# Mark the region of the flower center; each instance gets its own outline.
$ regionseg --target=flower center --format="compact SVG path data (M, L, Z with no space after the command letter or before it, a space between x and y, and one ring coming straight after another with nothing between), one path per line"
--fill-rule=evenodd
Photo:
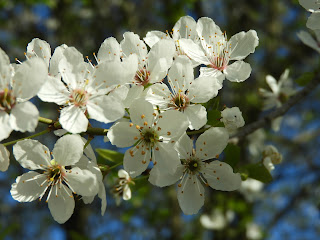
M88 92L83 89L74 89L70 96L70 102L74 104L75 106L79 107L86 106L87 102L89 98Z
M185 168L187 169L187 172L191 174L191 173L195 173L200 171L200 166L199 161L201 161L197 158L191 158L187 160L185 164Z
M179 90L179 94L178 92L175 96L173 96L169 105L169 107L173 108L177 110L182 111L186 108L187 108L190 103L190 102L187 96Z
M154 129L147 129L143 131L142 130L141 135L143 140L146 145L149 146L153 147L155 143L159 141L159 137L157 133Z
M14 107L16 103L16 99L13 94L12 91L7 88L3 89L5 90L0 91L0 111L4 111L8 113L10 113L12 108Z
M136 73L135 77L134 78L137 82L140 85L145 86L149 83L150 79L150 72L146 70L146 69L144 66L143 68L138 70Z
M47 177L48 181L53 183L54 184L58 183L58 182L63 180L64 172L64 168L59 165L55 165L55 164L49 167L46 174L47 174Z
M210 56L209 58L211 64L207 67L209 67L222 71L227 67L230 57L230 52L231 46L228 42L226 32L225 32L220 36L216 33L214 37L211 37L212 40L207 48L207 52L208 52Z

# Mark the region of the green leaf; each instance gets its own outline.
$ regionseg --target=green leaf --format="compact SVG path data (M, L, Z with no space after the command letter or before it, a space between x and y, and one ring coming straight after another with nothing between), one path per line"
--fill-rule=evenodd
M224 125L221 121L220 123L221 113L219 110L214 109L207 112L207 124L215 127L224 127Z
M102 156L102 158L115 163L119 163L123 161L124 155L125 154L121 153L111 150L107 149L96 149L96 151L101 158Z
M303 76L301 76L297 79L294 81L301 86L304 86L308 84L314 77L314 73L312 72L308 72L303 74L301 75Z
M262 163L258 163L256 164L250 164L245 167L246 171L247 169L248 177L249 177L260 181L264 183L268 183L272 181L273 180L271 175L270 173Z
M232 144L228 144L224 151L225 157L224 162L227 163L233 168L237 165L240 159L240 147L236 145Z
M207 103L203 104L206 108L208 110L218 110L220 105L220 96L216 97L208 101Z

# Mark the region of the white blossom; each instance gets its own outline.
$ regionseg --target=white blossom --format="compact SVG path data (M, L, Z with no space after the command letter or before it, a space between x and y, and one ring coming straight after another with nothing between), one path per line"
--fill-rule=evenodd
M242 116L242 113L238 107L233 107L231 108L225 108L221 113L221 117L220 121L223 122L227 130L231 133L238 129L239 128L244 126L245 122Z
M32 132L34 131L38 123L39 111L31 102L27 101L36 95L46 80L48 74L43 60L39 58L30 59L16 66L15 71L10 64L9 58L4 51L0 48L0 141L7 138L13 130L23 132L27 131Z
M226 163L217 160L209 161L208 160L217 158L220 153L224 150L227 145L229 138L228 131L224 128L218 127L214 127L201 134L197 140L195 145L197 149L193 149L193 141L185 134L177 141L176 146L179 153L182 164L179 165L176 172L173 175L168 172L164 175L160 176L154 175L149 177L149 181L153 184L161 187L171 185L178 181L179 181L177 192L179 204L183 212L189 215L197 213L204 203L204 189L203 184L217 190L228 191L232 191L238 189L241 184L241 178L239 173L233 173L232 167Z
M274 165L279 164L282 162L282 156L278 151L276 147L272 145L266 145L262 153L263 159L263 163L264 165L269 171L270 172L275 169Z
M6 172L9 166L10 162L9 156L10 158L10 153L6 148L6 147L1 144L0 145L0 171L4 172L5 170Z
M307 11L311 12L311 14L308 19L307 22L306 26L311 29L314 30L320 30L320 1L318 0L299 0L300 5L302 5Z
M218 80L213 77L200 77L194 80L193 68L189 59L185 56L178 56L175 60L168 74L168 81L170 88L164 83L158 83L153 85L148 88L145 99L153 104L153 105L158 106L161 111L172 109L181 111L188 119L190 129L198 129L205 125L207 121L207 115L206 108L200 104L196 103L205 103L217 95L220 88Z
M204 228L212 230L219 230L224 229L227 225L229 223L233 221L235 217L235 213L233 211L229 210L225 213L220 209L219 208L215 208L212 212L211 215L205 214L201 215L200 220L200 222Z
M260 197L261 197L262 194L261 194L264 184L261 182L257 180L250 178L249 178L244 181L242 181L241 188L240 186L239 190L248 201L251 202L255 200Z
M306 45L317 51L319 54L320 52L320 29L314 31L315 35L315 40L314 38L311 34L305 31L300 31L297 35L302 42Z
M213 76L218 78L221 84L225 78L233 82L241 82L246 80L251 74L251 69L250 65L242 60L255 51L259 41L257 34L255 30L251 30L247 32L241 32L233 36L228 41L226 33L225 31L224 34L211 18L203 17L198 20L196 29L201 43L201 47L190 39L181 39L179 40L182 50L192 59L200 64L206 65L206 67L200 67L201 76ZM235 63L229 64L230 60L235 60Z
M66 135L59 139L56 143L52 152L53 159L51 159L50 152L48 148L37 141L28 139L20 141L13 146L13 154L22 167L32 170L17 178L10 191L13 198L20 202L30 202L38 198L41 200L47 192L47 197L46 201L53 217L58 223L64 223L70 218L74 210L75 204L72 193L84 196L91 196L96 195L99 189L97 178L91 171L77 167L71 167L79 161L83 154L83 148L84 144L79 135ZM41 173L36 172L38 169Z
M180 162L178 154L174 148L175 141L185 132L188 127L188 121L182 113L174 110L169 110L158 115L154 112L152 104L139 98L133 102L130 109L130 113L131 123L125 122L119 122L112 126L108 132L107 136L112 144L118 147L128 147L133 146L125 152L124 159L124 169L133 177L139 176L144 171L152 160L154 166L150 173L150 176L169 172L174 173Z
M118 179L116 184L113 188L113 192L116 202L117 205L120 205L121 199L126 200L126 201L131 199L131 190L129 184L134 184L134 183L130 176L124 169L120 169L118 172Z

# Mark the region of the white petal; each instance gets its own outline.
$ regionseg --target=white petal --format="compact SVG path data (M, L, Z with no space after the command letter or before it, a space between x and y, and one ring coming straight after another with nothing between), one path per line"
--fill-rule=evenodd
M273 76L269 75L266 76L266 81L273 92L273 93L277 94L279 91L280 90L278 84L276 80Z
M49 65L49 61L51 57L51 49L49 44L45 41L38 38L35 38L28 44L27 49L27 56L30 58L36 56L43 59L48 67Z
M198 77L216 77L214 78L218 79L218 84L222 86L222 84L225 79L225 74L224 74L220 71L216 69L209 67L201 67L200 70L200 76Z
M241 60L247 57L249 54L254 52L259 43L259 39L255 30L250 30L247 32L240 32L232 36L230 40L229 39L228 44L231 44L230 56L230 60Z
M232 64L228 66L227 67L224 71L224 73L229 81L236 82L242 82L246 80L250 76L251 72L251 68L250 64L247 63L242 61L237 61Z
M26 139L16 143L13 147L13 153L16 159L20 164L22 167L34 170L39 169L43 169L43 166L51 166L50 161L51 160L50 153L49 149L44 145L43 145L39 142L36 140Z
M193 105L189 105L184 111L184 113L188 118L189 124L189 128L192 130L197 130L199 129L206 124L207 120L207 115L206 108L200 104L191 104Z
M149 179L148 179L150 183L154 185L159 187L163 187L171 185L175 183L182 177L184 168L183 165L180 164L177 168L176 172L173 174L171 174L166 171L161 170L160 168L155 167L154 166L150 172Z
M205 54L205 53L200 47L199 45L195 43L190 39L180 39L179 42L181 48L183 52L184 52L192 59L197 62L201 64L209 65L211 63Z
M225 128L221 127L214 127L207 130L207 131L200 135L196 142L196 156L201 159L204 160L208 159L213 158L217 155L218 155L224 150L228 143L229 137L228 132Z
M38 94L38 96L42 101L49 102L53 102L59 105L64 105L69 100L70 92L68 91L66 87L59 78L57 78L49 76L47 80L43 86L40 90Z
M107 205L107 201L105 187L102 181L99 186L99 189L98 196L101 200L101 215L103 216L106 210Z
M123 164L124 164L124 169L129 173L132 178L134 178L138 176L147 169L148 166L151 158L151 154L150 150L146 150L146 146L142 147L142 143L138 145L129 149L125 152ZM139 149L136 147L139 146Z
M201 183L195 175L188 175L190 176L185 176L182 182L181 181L181 186L180 188L180 184L177 189L177 195L180 207L184 213L185 214L190 215L198 213L198 212L203 205L204 203L204 189Z
M128 200L131 199L131 190L127 184L126 184L123 191L123 198L124 200Z
M147 48L144 42L141 40L140 39L139 35L135 34L132 32L125 32L123 35L124 39L121 42L121 48L126 57L127 57L131 54L137 54L138 58L139 56L139 61L142 61L143 58L144 60L147 54Z
M107 136L112 144L117 146L118 147L128 147L133 145L140 137L140 133L138 129L137 130L135 126L128 122L119 122L115 124L109 129Z
M178 152L180 156L180 159L188 159L192 155L193 145L193 140L190 139L186 133L184 133L175 144L175 148Z
M0 48L0 68L1 78L0 85L0 89L8 88L9 84L10 86L10 81L12 77L13 68L10 66L10 62L9 58L5 52Z
M46 178L46 176L33 171L30 171L16 178L16 183L12 184L10 192L12 196L12 198L20 202L29 202L33 201L39 197L45 190L45 186L40 186L44 181Z
M188 89L189 84L194 80L194 77L192 64L188 57L184 56L181 55L176 58L173 64L168 73L168 80L170 85L173 90L173 91L177 92L180 88L183 92Z
M170 66L165 58L159 58L155 63L152 70L147 69L150 73L149 79L149 83L155 83L163 81L167 74L167 72Z
M190 100L194 103L204 103L208 101L214 97L217 96L218 92L222 87L222 85L218 79L214 77L199 77L193 81L189 89L189 93L188 95Z
M319 9L319 2L318 4L316 0L315 1L311 0L299 0L300 5L306 9L306 10L311 12L315 11Z
M99 63L101 62L108 61L120 61L120 45L117 40L113 37L108 37L110 38L105 39L103 43L102 43L100 47L97 55Z
M220 29L211 18L205 17L201 17L203 18L199 18L197 24L197 30L198 34L202 41L208 43L212 42L212 39L215 34L219 35L218 36L222 35L222 33Z
M177 21L173 28L173 39L178 40L176 39L185 38L195 39L199 36L198 35L196 31L196 21L190 16L183 16Z
M160 31L149 31L146 35L145 39L144 37L143 39L150 48L152 48L154 44L155 44L162 39L170 39L170 38L167 34Z
M174 174L180 164L180 159L178 155L178 152L174 149L174 145L171 143L164 143L158 142L160 143L157 143L155 148L153 152L154 156L154 167L152 168L157 168L158 173L163 173Z
M33 132L37 126L38 122L39 112L35 105L34 105L30 102L29 101L25 102L16 104L14 108L12 110L10 116L10 122L12 129L16 130L17 131L25 132L26 131Z
M162 118L159 119L157 126L161 128L159 132L160 136L171 139L178 138L187 130L189 123L187 117L182 113L178 111L174 110L167 110L169 111L165 111L162 115Z
M317 42L311 35L311 34L305 31L300 31L297 35L302 42L306 45L312 48L320 53L320 47Z
M0 171L7 171L8 167L9 167L10 161L9 156L10 158L10 153L1 143L0 145Z
M272 130L276 132L278 132L280 129L283 118L282 116L280 117L278 117L273 120L272 119L271 126Z
M104 95L104 96L95 97L93 100L89 100L87 105L87 109L90 117L98 121L106 123L114 122L124 116L125 112L124 108L121 102L117 101L117 99L113 97Z
M156 106L156 105L159 106L160 109L165 109L167 108L171 98L171 92L165 83L156 83L148 88L145 98L145 99L151 103Z
M207 181L208 183L213 189L225 191L233 191L239 189L241 185L241 177L239 173L233 173L232 167L228 164L217 160L210 163L203 163L201 172L202 171L203 175Z
M65 189L59 189L56 184L52 190L55 194L56 191L58 196L54 194L51 195L48 201L48 206L52 216L54 220L61 224L66 222L71 216L73 213L75 205L74 199L72 193L72 192L69 188L65 187L62 187Z
M315 11L317 12L312 13L310 17L308 18L306 26L312 30L320 30L320 11Z
M132 123L136 124L140 126L144 126L144 124L146 121L148 126L150 126L152 123L154 118L153 114L154 112L152 104L146 101L139 99L133 102L130 109L130 117L132 121Z
M113 98L115 102L116 101L119 102L123 102L127 97L129 91L128 86L124 85L120 86L119 86L115 88L110 92L109 92L108 96ZM124 107L122 106L121 106L122 108Z
M94 196L98 193L99 189L98 179L97 178L95 174L94 174L90 171L85 169L81 169L78 167L74 167L70 170L66 171L65 175L65 179L68 184L76 194L78 194L82 196Z
M46 80L48 75L48 68L43 60L39 58L33 58L26 61L19 65L13 77L13 82L12 86L15 96L24 99L28 99L36 95Z
M10 125L10 115L3 111L0 111L0 141L9 137L9 136L12 131L12 127Z
M59 71L59 64L60 60L64 57L64 51L68 46L65 44L61 44L63 45L58 46L55 50L50 60L50 64L49 73L50 74L54 76L58 75Z
M72 133L79 133L84 132L88 129L87 128L89 122L87 118L83 112L80 108L73 105L72 105L62 109L60 113L60 117L59 121L64 129Z
M69 166L74 164L78 162L83 154L83 151L84 143L79 135L66 135L57 140L57 141L52 152L53 155L55 160L59 165L64 166Z
M125 108L130 108L131 105L133 101L141 97L142 91L143 93L144 87L141 85L131 85L131 87L128 92L127 96L123 103Z

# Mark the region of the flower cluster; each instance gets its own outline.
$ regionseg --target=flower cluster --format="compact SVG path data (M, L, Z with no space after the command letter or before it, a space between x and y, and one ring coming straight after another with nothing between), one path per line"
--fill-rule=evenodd
M243 61L249 54L254 52L259 42L256 31L241 32L228 39L226 32L222 32L212 19L204 17L197 21L186 15L176 23L171 33L164 33L157 31L148 32L144 39L132 32L125 32L121 43L112 37L106 39L101 45L97 54L93 54L95 61L86 60L76 48L63 44L55 49L52 55L50 45L46 42L36 38L27 45L26 61L16 65L10 64L8 56L0 50L0 140L7 139L12 130L23 131L34 131L38 122L39 113L35 106L27 100L36 95L43 101L52 102L60 106L60 116L57 124L52 124L51 129L62 128L66 134L57 141L52 152L38 141L30 139L19 141L13 146L13 155L22 167L32 170L18 177L11 190L12 197L21 202L28 202L46 197L53 218L60 223L67 221L73 213L75 195L80 195L85 203L90 203L97 194L102 200L102 215L106 207L106 195L102 175L90 145L86 144L79 134L88 132L91 127L90 118L105 124L115 122L107 132L107 137L112 144L120 148L130 147L125 151L123 162L124 169L119 172L119 182L114 190L114 194L126 200L131 199L131 192L128 184L143 173L149 176L149 182L159 187L177 184L177 197L182 211L186 214L196 214L204 203L205 186L224 191L232 191L241 187L241 178L228 163L219 160L219 156L228 145L229 135L244 125L242 114L238 107L224 109L218 122L219 126L206 125L208 121L206 103L217 96L225 78L233 82L242 82L249 78L251 71L250 64ZM9 154L5 147L0 145L1 170L6 170L9 162Z

